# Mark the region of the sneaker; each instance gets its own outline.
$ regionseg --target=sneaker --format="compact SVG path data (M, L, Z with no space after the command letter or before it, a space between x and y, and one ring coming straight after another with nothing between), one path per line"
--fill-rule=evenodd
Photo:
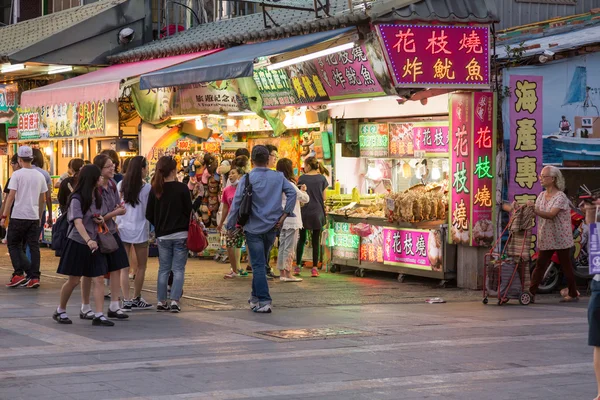
M103 315L99 317L94 317L92 321L92 325L95 326L114 326L114 322L110 321Z
M319 273L317 269L318 268L312 268L311 277L319 277Z
M55 321L61 324L72 324L72 320L69 319L66 312L59 313L58 311L55 311L52 317Z
M250 309L254 311L254 309L258 307L259 305L259 303L257 302L253 302L250 300L248 300L249 306L250 304Z
M172 303L170 307L170 312L174 313L178 313L181 312L181 307L176 303Z
M140 296L136 298L135 298L131 301L132 305L132 309L139 310L149 309L153 308L153 304L148 303Z
M259 313L270 313L272 312L272 308L271 304L267 304L263 306L257 305L258 306L253 309L254 312Z
M300 276L301 274L301 269L299 267L295 267L294 270L293 275L296 276Z
M165 312L170 311L170 308L168 304L163 304L159 302L156 307L157 312Z
M26 278L22 275L13 275L9 281L6 285L6 287L12 288L13 287L17 287L26 281Z
M126 314L120 309L116 310L118 311L113 311L109 308L108 310L107 317L113 319L128 319L129 317L130 316Z
M228 274L224 275L224 279L233 279L237 277L238 276L237 273L236 273L232 270L230 270L230 272Z
M131 300L124 300L122 305L121 310L125 312L131 312L133 307L133 304Z
M37 279L33 278L33 279L28 280L26 285L25 286L26 288L31 289L35 289L39 288L40 284L40 283L39 279Z
M242 269L239 269L237 273L239 277L240 276L242 277L246 277L250 274Z

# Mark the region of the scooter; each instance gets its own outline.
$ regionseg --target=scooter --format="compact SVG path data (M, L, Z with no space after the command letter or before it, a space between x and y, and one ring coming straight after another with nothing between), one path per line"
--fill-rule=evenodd
M578 209L571 209L571 221L574 241L575 245L572 250L572 262L574 270L574 274L577 280L583 280L589 283L593 276L589 274L588 240L589 238L589 226L583 223L585 218ZM550 263L538 288L538 293L543 294L551 293L556 290L563 280L563 275L559 260L557 253L554 253ZM532 258L529 271L533 272L537 262L538 254L537 251Z

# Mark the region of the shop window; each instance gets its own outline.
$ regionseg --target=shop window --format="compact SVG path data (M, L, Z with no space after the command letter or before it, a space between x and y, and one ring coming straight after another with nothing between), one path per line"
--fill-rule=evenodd
M82 5L81 0L52 0L51 5L52 3L52 8L51 12L53 13L66 10L75 7Z

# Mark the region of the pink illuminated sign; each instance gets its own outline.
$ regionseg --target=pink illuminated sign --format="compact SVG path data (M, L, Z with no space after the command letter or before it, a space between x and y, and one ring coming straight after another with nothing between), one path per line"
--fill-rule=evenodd
M441 270L443 258L442 249L442 240L440 231L435 231L412 229L397 229L383 228L383 256L384 264L400 266L411 268L436 271Z
M393 72L394 81L397 86L414 86L418 87L438 85L445 86L476 87L489 85L489 30L487 26L442 26L398 24L381 24L377 26L384 46L387 60Z

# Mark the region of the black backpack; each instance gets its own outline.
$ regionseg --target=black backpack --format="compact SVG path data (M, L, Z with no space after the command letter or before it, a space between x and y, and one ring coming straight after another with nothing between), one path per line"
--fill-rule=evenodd
M52 227L52 238L50 248L55 251L55 257L61 257L67 242L67 238L70 232L73 228L75 224L70 224L68 220L68 206L66 211L60 215L55 222ZM80 197L77 194L77 198L81 201Z
M246 177L244 190L242 195L242 199L240 204L237 221L237 225L244 226L248 221L252 211L252 197L253 193L252 184L250 184L250 175L247 173Z

